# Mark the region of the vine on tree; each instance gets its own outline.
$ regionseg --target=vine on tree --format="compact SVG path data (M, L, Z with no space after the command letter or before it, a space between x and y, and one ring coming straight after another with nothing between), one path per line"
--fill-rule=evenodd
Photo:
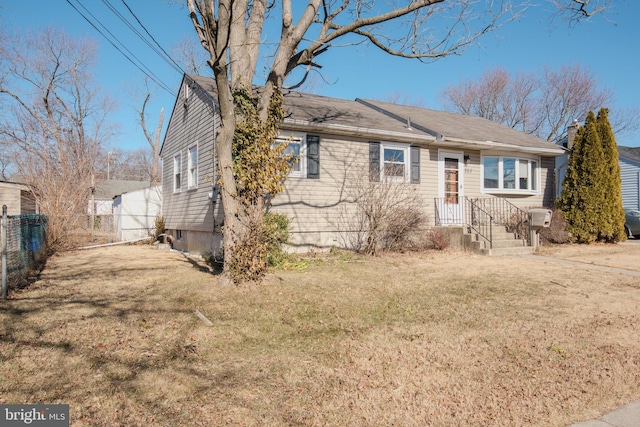
M279 131L279 125L284 118L283 97L281 90L275 90L270 100L268 113L266 121L260 119L257 109L257 100L247 88L240 88L234 92L234 103L236 107L236 114L239 119L235 129L233 147L233 168L237 186L236 198L245 207L247 215L243 218L247 231L242 241L238 242L233 251L228 257L232 279L237 283L245 281L257 281L266 273L267 265L268 243L273 239L269 234L272 229L265 221L265 213L270 200L284 189L284 181L291 168L291 155L285 155L286 143L274 144Z

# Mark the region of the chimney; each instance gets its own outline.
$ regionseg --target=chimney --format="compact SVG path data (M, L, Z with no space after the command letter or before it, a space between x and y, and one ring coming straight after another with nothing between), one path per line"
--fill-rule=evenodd
M567 127L567 143L566 147L570 150L572 149L577 131L579 126L577 118L576 120L574 120L572 124Z

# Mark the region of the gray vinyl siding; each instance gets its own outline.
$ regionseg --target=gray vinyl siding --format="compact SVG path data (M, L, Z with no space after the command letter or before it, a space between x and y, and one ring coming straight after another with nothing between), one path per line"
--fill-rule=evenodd
M345 235L358 228L354 197L357 192L358 181L368 185L369 177L370 141L363 139L350 139L320 134L320 179L290 178L285 182L285 190L272 200L272 211L288 215L291 226L291 245L295 248L322 248L345 245ZM420 184L398 184L409 188L419 200L428 219L428 225L435 225L435 200L438 196L438 161L439 147L420 147ZM550 157L533 158L540 160L539 193L531 195L509 195L507 200L524 209L543 206L552 206L554 199L554 159ZM464 195L468 197L496 197L492 195L483 193L481 185L481 151L467 151L463 153L469 156L469 162L464 167ZM524 156L515 153L500 153L504 155ZM449 149L445 151L457 151Z
M177 243L179 249L192 250L188 244L188 240L201 242L206 239L213 240L211 236L214 232L214 210L216 215L216 221L221 221L220 202L214 204L208 196L213 188L213 182L215 175L213 152L214 148L215 130L218 123L210 97L196 86L190 90L186 108L184 105L186 88L183 82L167 131L161 153L163 168L163 213L166 228L172 232L180 229L183 233L183 241ZM188 189L188 148L197 143L198 149L197 186ZM174 158L177 153L181 154L182 169L181 174L181 190L174 193ZM207 237L191 235L188 233L205 233ZM195 252L204 252L203 249Z
M622 186L622 193L623 205L625 209L640 209L640 164L632 160L621 157L619 163L620 167Z
M320 134L320 175L318 179L290 177L285 181L285 190L272 200L272 211L289 216L292 234L291 241L292 246L321 247L338 245L339 233L349 229L351 225L343 222L350 216L346 213L353 209L354 178L357 172L362 174L368 166L368 141L363 140L353 141Z
M295 248L324 248L332 246L346 246L347 235L358 229L355 199L360 185L369 186L369 153L370 141L365 139L350 139L320 134L320 179L296 178L288 178L285 183L285 190L272 200L272 211L285 214L289 217L292 232L290 243ZM427 196L433 198L434 180L437 175L429 161L429 148L420 148L420 184L389 184L403 186L421 200L424 212L432 219L433 203Z

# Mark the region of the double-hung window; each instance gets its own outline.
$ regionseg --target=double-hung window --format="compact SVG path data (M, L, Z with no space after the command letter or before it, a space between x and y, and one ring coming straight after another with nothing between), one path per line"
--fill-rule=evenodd
M196 143L188 148L188 159L187 163L188 168L187 187L192 188L197 187L198 181L198 147Z
M306 177L306 170L307 166L306 157L306 135L299 133L284 133L276 138L275 145L283 144L287 144L287 146L283 152L283 155L287 156L291 155L289 162L292 169L288 175L290 177Z
M483 190L486 192L525 193L536 193L538 190L538 166L539 162L536 160L505 156L484 156L482 163L482 176Z
M182 169L182 165L181 154L177 153L173 159L173 189L175 193L181 191L181 184L182 179L181 175Z
M394 143L371 141L369 144L369 182L386 182L405 183L410 182L414 184L420 184L420 147Z
M381 159L381 173L383 180L390 182L408 182L409 176L409 151L409 146L405 145L385 143L381 143L382 154Z

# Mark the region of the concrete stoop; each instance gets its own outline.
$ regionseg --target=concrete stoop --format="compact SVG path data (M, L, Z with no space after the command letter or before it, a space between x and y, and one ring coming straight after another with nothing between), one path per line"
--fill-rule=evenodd
M534 252L534 248L527 245L526 239L519 239L515 237L514 233L509 233L502 227L496 227L493 231L493 247L489 248L489 243L474 233L466 233L464 236L466 248L485 255L494 256L521 255L526 254L530 254Z

